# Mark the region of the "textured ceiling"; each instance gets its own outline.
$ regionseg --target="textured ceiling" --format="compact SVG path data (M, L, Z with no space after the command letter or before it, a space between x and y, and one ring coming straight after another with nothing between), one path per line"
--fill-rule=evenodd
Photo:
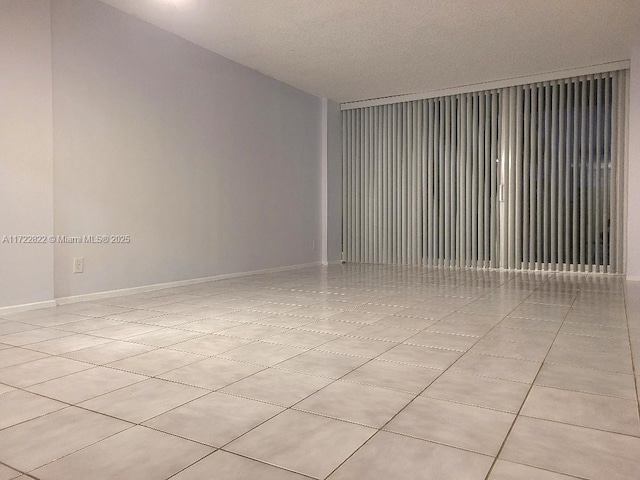
M101 0L104 2L235 61L315 95L343 102L422 92L629 59L632 37L639 31L640 0Z

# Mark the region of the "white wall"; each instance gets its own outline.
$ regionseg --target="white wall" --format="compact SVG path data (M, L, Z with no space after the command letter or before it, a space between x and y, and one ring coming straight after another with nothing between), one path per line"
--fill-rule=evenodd
M627 233L627 275L629 279L640 280L640 213L640 187L640 139L640 40L632 50L630 71L629 122L628 130L629 152L628 184Z
M323 99L322 108L322 201L322 260L324 264L337 262L341 260L342 246L342 138L340 105L327 99Z
M55 245L55 296L59 297L230 273L320 261L321 100L233 62L94 0L57 0L52 3L54 131L55 232L60 235L107 234L132 235L130 245ZM85 257L85 274L72 274L72 258Z
M52 133L51 129L52 105L51 75L50 20L49 0L0 0L0 296L0 307L51 300L53 296L53 247L49 244L13 244L1 243L4 235L49 235L53 233L52 178Z

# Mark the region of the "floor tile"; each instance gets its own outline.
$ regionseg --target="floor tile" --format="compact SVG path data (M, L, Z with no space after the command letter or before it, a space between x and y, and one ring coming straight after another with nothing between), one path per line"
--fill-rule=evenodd
M404 434L453 446L489 455L497 454L514 420L514 415L487 409L419 396L384 428L389 431Z
M69 407L58 411L14 426L4 430L0 434L0 461L26 472L30 471L48 463L131 427L129 423L74 407Z
M270 315L260 319L255 322L263 325L267 325L285 328L294 328L299 327L317 322L317 320L312 318L306 317L302 317L284 314L280 314L276 315Z
M497 460L491 471L488 480L521 480L525 479L530 480L571 480L576 478L557 473L528 466L502 460Z
M20 478L22 474L19 472L10 468L0 464L0 480L12 480Z
M464 374L451 371L447 371L425 390L424 396L446 400L513 413L517 413L524 401L529 389L529 385L510 381Z
M3 368L33 361L49 357L49 355L43 353L15 347L0 350L0 369Z
M202 306L194 309L190 311L191 315L202 318L212 318L217 317L224 314L230 313L234 311L234 309L221 304L219 305L214 305ZM215 301L211 299L205 301Z
M601 395L606 395L633 400L636 396L633 379L632 375L619 374L565 365L558 365L545 363L537 377L535 383L540 385L576 391Z
M469 336L481 337L494 328L493 325L486 325L482 324L478 325L454 322L449 321L449 317L426 328L426 331L430 331L438 333L451 334Z
M462 357L452 366L451 370L457 372L525 383L532 383L540 367L540 363L515 359L475 354L469 352Z
M413 336L403 343L414 345L447 349L451 350L466 351L479 341L477 337L470 336L440 333L425 330Z
M224 449L316 478L324 478L328 475L375 433L374 429L311 414L289 410L263 424L229 445Z
M111 341L111 342L92 347L90 347L63 354L64 357L86 362L98 365L102 365L120 360L147 352L154 349L154 347L137 344L121 341Z
M556 320L563 320L569 311L570 307L561 305L547 305L539 304L523 303L522 305L516 308L511 312L511 316L525 318Z
M49 314L44 314L41 316L35 316L32 318L25 318L18 321L40 327L55 327L74 322L88 317L85 317L78 315L66 313L53 313ZM26 315L35 312L21 312ZM12 314L10 320L17 320Z
M530 343L521 343L495 339L491 338L483 338L469 351L472 353L519 359L539 362L543 361L549 349L550 346Z
M185 438L216 447L221 447L235 439L272 417L283 411L283 408L260 402L214 392L183 405L145 422L146 426Z
M136 321L142 323L154 326L158 326L168 328L172 327L181 328L189 322L196 320L200 317L196 316L192 316L188 314L172 313L167 314L162 312L157 312L157 315L141 320ZM191 307L185 307L188 309Z
M304 348L315 348L339 338L339 335L293 329L294 330L288 330L283 333L277 334L264 339L265 342L292 346Z
M17 322L13 322L8 320L4 320L0 325L0 335L2 336L16 333L23 332L36 329L37 327L33 325Z
M214 357L177 368L159 376L159 378L207 389L216 390L254 374L264 369L265 367L238 362Z
M311 350L278 364L276 368L289 370L336 379L341 377L355 369L368 361L366 358L320 351Z
M439 479L474 480L483 479L491 465L493 458L486 456L417 439L385 432L379 432L349 459L331 476L329 480L352 480L356 479L379 480L397 479L410 480Z
M245 323L251 323L255 322L268 315L268 314L258 312L238 311L233 311L233 312L222 314L216 317L222 319L235 321Z
M64 315L65 313L61 311L58 307L51 307L49 308L41 308L33 310L28 310L20 312L11 313L3 315L3 319L14 321L25 322L26 320L30 320L34 319L54 316L59 315Z
M140 423L208 393L206 390L157 379L149 379L78 404L81 407L135 423Z
M376 313L360 311L355 311L351 310L338 313L331 318L334 320L338 320L348 322L365 324L369 324L374 323L386 317L388 315L384 313Z
M640 422L638 416L638 405L637 400L629 400L586 393L576 392L540 386L534 386L528 396L521 413L523 415L549 420L630 435L640 436Z
M341 312L337 309L332 309L314 306L308 306L295 309L288 313L295 316L309 317L321 319L331 318Z
M164 479L180 471L175 478L321 478L469 478L487 480L589 478L629 478L638 468L640 426L631 358L640 364L640 315L634 289L614 277L569 274L456 270L403 266L341 264L223 280L26 312L0 319L0 335L30 346L22 348L0 343L0 444L5 432L24 432L25 441L7 440L6 452L32 451L33 462L60 449L65 456L37 470L37 478L121 478ZM71 454L77 443L102 430L60 420L78 401L82 415L118 423L148 421L155 429L134 427ZM506 426L523 407L501 458L491 467ZM212 449L226 441L248 450L239 455ZM16 389L1 379L11 373L17 382L41 382ZM387 421L404 432L375 431ZM188 461L173 450L191 453L193 448L204 449ZM73 360L88 364L77 372L69 371Z
M628 339L628 332L626 328L612 327L568 322L564 322L560 331L560 333L565 334L584 335L605 338L615 338Z
M566 365L615 373L632 374L633 370L630 356L606 352L600 352L572 349L553 345L546 359L546 363Z
M0 411L3 413L0 416L0 429L12 426L20 423L61 409L67 407L66 404L31 393L18 390L13 390L0 395Z
M274 314L279 313L286 313L297 309L301 306L279 303L269 302L264 304L254 307L247 309L250 311L254 311L258 312Z
M326 387L295 405L295 409L311 412L376 428L381 428L385 424L414 398L414 395L375 387L347 382L338 381Z
M402 317L410 317L429 320L438 320L445 317L455 311L457 307L447 306L439 306L427 307L418 305L417 306L399 309L394 312L389 312L390 315Z
M163 328L163 329L137 335L127 338L127 341L157 347L165 347L189 340L195 338L203 336L202 333L176 329L172 328Z
M391 349L379 356L380 360L392 361L426 367L441 369L445 369L457 361L463 352L435 348L409 345L402 344Z
M34 385L26 389L32 392L67 403L75 404L89 399L147 379L148 378L144 376L103 367L97 367Z
M84 333L108 327L112 327L122 325L123 322L107 318L77 317L82 320L55 326L55 329L63 331L78 333Z
M524 464L560 473L591 479L614 480L627 480L636 477L640 469L640 438L638 438L526 417L520 417L516 422L501 454L502 459Z
M414 336L417 332L416 330L374 324L365 326L357 330L350 332L348 335L352 337L364 338L394 342L402 342Z
M218 355L229 360L235 360L255 364L267 366L271 366L284 361L295 356L305 352L308 349L284 345L272 344L264 342L255 342Z
M318 350L360 356L367 358L373 358L393 348L398 343L394 342L383 341L364 338L348 337L344 336L316 348Z
M88 369L94 367L90 364L59 357L49 357L0 369L0 381L9 385L22 388Z
M319 320L310 322L298 327L300 330L313 331L322 333L337 334L346 334L355 330L359 329L362 325L354 323L334 320L330 319L326 319L324 320Z
M8 392L16 390L15 388L8 385L0 384L0 395Z
M392 316L387 316L374 323L374 325L378 325L392 327L414 330L419 331L431 326L439 320L430 318L411 317L399 316L394 315Z
M495 326L503 319L503 315L489 315L473 313L456 312L448 316L443 320L441 322L466 324Z
M331 383L331 379L276 369L269 368L222 389L221 391L232 394L288 407L300 401Z
M121 314L129 311L132 309L106 305L95 302L83 302L67 306L71 307L70 311L75 314L94 317L103 317L109 315Z
M134 323L122 323L119 325L111 326L90 331L89 334L115 340L120 340L137 335L148 333L158 330L161 327Z
M112 320L128 322L140 322L144 320L163 315L163 313L153 311L145 310L131 310L131 311L110 315L101 318Z
M537 344L544 347L549 347L555 339L556 335L554 332L547 332L522 329L506 328L498 326L487 333L486 338L515 342Z
M164 349L157 349L108 364L109 367L149 376L156 376L177 368L202 360L207 357L190 353Z
M370 313L378 313L390 315L406 310L406 307L390 305L381 304L377 303L366 303L356 308L358 312L359 311Z
M23 346L70 335L70 332L67 332L50 328L40 328L31 330L0 336L0 342L8 345L17 346Z
M211 318L204 318L180 325L179 328L183 330L205 333L213 333L217 332L240 325L240 323L226 320Z
M512 317L508 316L499 323L499 327L538 331L543 332L557 333L560 329L563 321L556 321L540 319L531 319Z
M508 314L513 310L514 306L509 303L502 305L499 303L486 302L482 302L476 301L460 309L460 313L479 314L491 314L500 315L504 316Z
M345 380L363 384L417 394L423 390L437 378L444 371L431 368L379 360L374 359L349 373L343 378Z
M172 480L245 480L249 479L272 480L306 480L309 478L270 465L220 450L203 459L176 475Z
M50 354L58 355L81 349L108 343L112 340L81 334L73 334L70 335L41 342L29 344L28 348L34 350Z
M241 338L249 340L258 340L267 338L289 331L286 329L273 326L257 324L242 324L230 328L218 333L221 335Z
M626 326L626 319L622 316L613 316L609 317L601 314L592 314L588 315L583 313L576 313L570 312L566 317L565 321L573 323L577 323L589 325L614 327L623 328Z
M125 431L38 469L32 473L41 480L67 480L71 478L99 480L105 480L117 478L143 480L166 479L210 453L213 450L209 447L139 426Z
M554 346L591 351L617 353L623 355L629 355L629 342L628 338L623 339L615 338L607 338L588 336L583 335L565 334L560 333L554 342Z
M247 344L251 343L250 340L228 337L220 335L210 334L176 344L171 346L171 349L197 354L210 356L220 354Z

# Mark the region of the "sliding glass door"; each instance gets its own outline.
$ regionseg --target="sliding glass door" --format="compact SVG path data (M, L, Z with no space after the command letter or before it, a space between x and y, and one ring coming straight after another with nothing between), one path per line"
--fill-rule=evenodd
M501 264L507 268L620 272L623 267L623 251L624 131L625 75L620 73L608 73L510 88L504 94L504 104L511 107L504 112L505 138L502 160L505 165L506 214L502 223L502 233L505 237Z
M352 262L523 269L600 271L619 272L623 269L623 228L625 71L620 71L528 85L343 111L343 248L345 260Z

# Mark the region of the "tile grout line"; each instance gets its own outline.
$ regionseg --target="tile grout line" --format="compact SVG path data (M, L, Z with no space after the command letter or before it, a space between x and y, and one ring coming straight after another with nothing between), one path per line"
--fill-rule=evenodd
M629 346L631 358L632 373L636 395L636 400L638 407L638 419L640 419L640 385L638 379L636 367L634 359L634 348L633 343L631 340L631 332L628 315L627 300L628 297L627 292L627 285L625 282L624 289L624 294L625 292L624 301L625 314L628 337Z
M397 343L395 345L377 355L377 356L370 359L362 365L356 367L350 371L344 374L340 377L331 382L320 389L308 395L291 406L287 407L283 411L258 425L234 439L227 444L220 447L221 450L228 451L223 449L229 444L234 442L240 438L246 435L250 432L257 428L264 423L269 420L276 417L289 410L300 411L293 409L293 407L313 395L325 389L331 385L339 381L344 377L356 370L369 363L393 348L398 345L400 345L403 343ZM345 462L350 458L372 438L380 431L382 431L383 426L376 429L375 433L357 449L353 452L337 467L327 476L325 478L331 475ZM444 369L446 370L442 370L441 374L429 383L421 392L416 395L412 393L410 395L414 395L414 399L412 400L399 411L401 411L414 400L436 380L448 369ZM416 332L414 336L430 327L425 327L425 329ZM323 416L312 412L307 412L308 414ZM336 419L334 420L341 421L345 420ZM397 412L393 419L400 412ZM328 418L332 418L334 417L325 416ZM376 427L374 427L367 427L372 429ZM434 324L436 323L441 320L437 320ZM260 461L262 460L255 459L254 460ZM482 337L477 340L480 341ZM281 363L287 360L283 360ZM453 311L450 315L454 313ZM387 422L386 421L385 426Z
M434 383L443 375L450 370L457 361L465 355L463 354L448 367L444 370L422 390L408 403L388 420L385 424L378 428L377 432L361 445L333 470L326 478L328 478L337 471L351 458L379 433L401 413L418 398ZM497 326L497 324L493 327L477 340L465 353L469 352L476 344L486 337L487 334ZM521 276L518 274L499 285L497 288ZM444 444L437 442L433 442L429 440L419 439L422 441L426 441L432 443ZM446 445L456 449L465 450L459 447L448 445ZM517 308L522 302L519 302L511 311ZM462 307L451 314L450 315L456 314ZM507 316L507 313L503 318Z
M335 380L327 385L328 386L322 387L325 388L330 385L331 385L337 381L340 380L342 380L344 376L348 375L348 374L357 369L360 368L361 364L360 366L356 367L352 370L349 372L348 372L341 377L337 378L339 379L333 379ZM489 332L498 326L499 326L500 321L499 323L493 326L491 330L490 330L481 337L480 337L478 341L479 341L486 337L486 334L487 336ZM418 331L413 335L410 337L408 338L411 338L416 335L424 331L428 328L430 328L431 327L426 327ZM373 360L378 358L381 354L382 355L388 351L387 349L386 351L381 353L376 357L370 359L364 364L368 363ZM218 358L215 356L207 356L201 360L196 361L195 363L206 360L208 358ZM301 352L299 355L301 355L307 352L308 351L313 351L316 347L313 348L305 350L305 352ZM392 342L390 343L395 343L395 346L404 344L404 343L406 340L402 342ZM266 367L262 370L260 371L264 371L266 369L273 367L277 367L278 364L275 364L269 367ZM422 390L422 392L414 397L414 399L421 395L429 386L426 387L426 388ZM516 308L526 301L522 300L513 308ZM171 346L166 346L168 347L157 347L153 350L150 351L152 351L170 347ZM449 370L453 364L452 364L444 370L443 371L442 373ZM342 337L348 337L351 335L347 334L343 334L339 336ZM442 320L447 317L446 316L441 319L437 320L433 325L437 324L440 320ZM552 278L553 277L549 277L542 285L543 285L548 282L549 282L550 278ZM453 289L460 287L459 286L461 285L456 285L452 287L450 288ZM364 328L368 325L372 325L370 324L365 324L359 328ZM457 312L460 309L467 305L463 305L465 306L460 306L460 308L454 312L451 313L453 313ZM54 354L48 354L46 355L57 356L61 356L61 354L56 355ZM554 340L555 342L555 337L556 339L559 333L559 329L557 333L556 331L556 337L555 335ZM469 347L463 354L468 352L472 347ZM475 299L474 301L475 301L481 298L485 295L483 295ZM290 407L286 408L288 409L292 409L296 404L295 404ZM247 322L247 324L257 324L254 322ZM251 343L255 343L260 341L260 339L258 339ZM538 286L538 288L534 291L538 291L541 287L542 286ZM564 324L566 320L566 316L565 318L562 322L562 324ZM289 359L287 359L278 363L282 363L284 362ZM514 279L511 279L504 283L507 283ZM161 328L173 328L171 327L162 327L161 325ZM325 343L331 342L333 340L329 340ZM436 380L434 380L428 385L430 385ZM156 376L152 376L152 378L157 378ZM302 400L303 401L305 400L303 399L298 402L299 404ZM52 328L50 327L41 327L44 328ZM292 327L291 330L293 330L296 328ZM387 316L393 316L393 314L391 314ZM124 341L128 341L125 339L121 340ZM550 349L553 345L553 341L552 343ZM309 394L312 395L317 392L313 392L315 393ZM391 346L390 349L395 347ZM437 347L430 347L433 348L439 348ZM166 314L168 315L172 314L170 313ZM195 321L199 320L197 319L193 320ZM77 332L75 332L70 333L73 334ZM207 334L203 334L203 336L205 335L209 335ZM541 366L542 369L542 365L545 363L542 363ZM176 369L178 368L182 368L180 367L176 367ZM636 397L637 395L637 389L636 391ZM266 462L261 462L264 463L269 464ZM222 352L221 354L225 353L226 352ZM395 362L398 363L403 363L401 362ZM108 368L113 368L111 367L105 367ZM176 370L174 369L173 369L169 371ZM628 323L628 318L627 320L627 325ZM540 370L539 368L538 372L538 374ZM225 387L228 386L229 385L225 385ZM351 310L346 310L349 311L353 311ZM88 348L92 348L90 347L85 347ZM240 347L235 347L238 348L242 348ZM290 358L295 358L295 356L293 357ZM61 377L56 377L59 378L63 378ZM125 387L120 387L123 388L127 388ZM335 418L333 417L328 417L331 418ZM574 301L575 303L575 299L574 297ZM111 339L109 340L113 340L115 339ZM388 340L384 340L382 341L386 341ZM181 382L177 382L175 383L179 383ZM232 384L234 383L236 382L232 382ZM383 387L379 387L377 388L381 388ZM321 414L317 414L315 415L319 415ZM563 422L559 422L557 423L561 423ZM73 374L68 374L70 375L74 374L72 373ZM308 398L308 395L307 397L304 398ZM312 413L313 415L313 412L309 412ZM230 351L234 349L229 350ZM218 355L220 355L219 354L215 354ZM323 389L318 390L319 391ZM235 441L235 440L236 439L232 440ZM469 283L471 282L466 282ZM406 307L409 308L411 307ZM503 319L505 318L504 316ZM130 322L133 323L135 322ZM234 327L229 327L232 328ZM341 353L336 353L339 354ZM67 357L62 357L65 358ZM27 363L29 362L24 362ZM255 372L258 373L260 372ZM249 377L244 377L247 378ZM535 378L534 381L535 383ZM533 382L532 385L533 387ZM220 387L223 388L224 388L224 387ZM525 400L526 402L526 397ZM523 403L524 405L524 400ZM188 403L190 402L185 402ZM179 437L182 438L184 437ZM505 440L506 442L506 437ZM458 447L453 447L456 448ZM283 467L278 467L281 468ZM473 303L472 301L471 303ZM189 321L188 323L190 323ZM216 333L215 331L214 333ZM275 333L274 335L276 335ZM197 338L199 338L198 336ZM35 343L37 343L36 341ZM426 345L425 347L427 347ZM80 348L79 350L81 350ZM145 353L147 353L146 351ZM129 356L128 358L130 358ZM507 358L509 358L508 356ZM99 366L98 364L97 366ZM426 368L425 366L424 368ZM76 371L75 373L77 373ZM302 373L304 373L303 371ZM240 381L239 379L238 381ZM354 383L356 383L355 381ZM273 418L272 416L271 418ZM119 420L121 420L120 418ZM366 441L365 443L367 443ZM495 288L494 289L495 291ZM475 346L475 343L474 344ZM548 355L548 352L547 353ZM536 376L537 378L537 375ZM528 397L528 394L527 395ZM521 407L522 409L522 406ZM515 424L515 421L514 422ZM507 435L508 437L508 434Z
M543 360L541 361L540 366L534 377L528 390L516 414L510 427L507 432L499 449L485 477L485 480L489 480L492 472L513 430L518 419L520 418L522 410L527 401L531 392L535 385L535 382L545 364L545 362L554 344L565 321L577 299L580 291L582 288L583 279L580 289L577 291L571 306L568 310L559 328L554 337L554 339L551 343ZM546 283L548 283L551 278L556 278L554 273L554 276L549 278ZM561 472L553 472L557 474Z

